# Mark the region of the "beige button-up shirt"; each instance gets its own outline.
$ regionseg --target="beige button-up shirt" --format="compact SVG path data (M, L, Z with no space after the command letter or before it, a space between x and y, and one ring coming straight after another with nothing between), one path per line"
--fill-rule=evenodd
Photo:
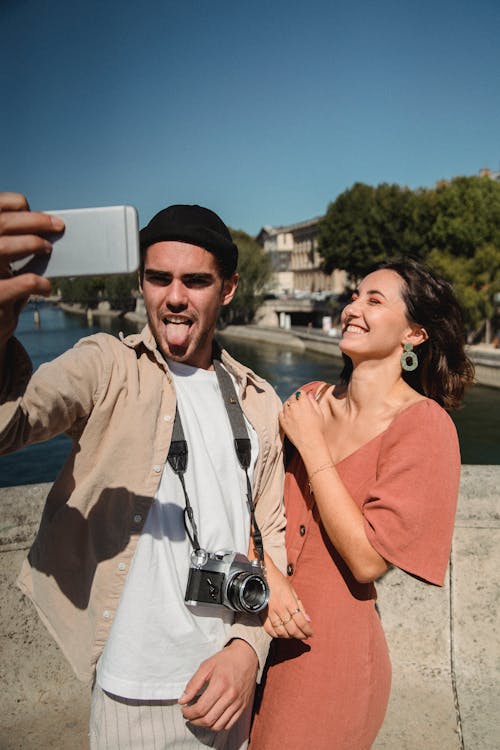
M43 622L55 638L80 680L92 681L96 665L110 630L136 545L158 487L169 448L177 401L170 373L148 326L140 333L120 340L103 332L81 340L74 348L39 368L31 377L28 357L18 342L11 340L7 358L9 369L0 394L0 453L6 453L66 431L73 440L72 452L49 492L36 539L21 570L19 586L32 599ZM263 535L265 548L281 569L285 567L282 451L278 422L280 401L270 385L222 351L222 363L236 377L242 407L259 438L259 452L252 480L256 518ZM254 648L263 667L270 642L256 615L237 614L227 639L242 638Z

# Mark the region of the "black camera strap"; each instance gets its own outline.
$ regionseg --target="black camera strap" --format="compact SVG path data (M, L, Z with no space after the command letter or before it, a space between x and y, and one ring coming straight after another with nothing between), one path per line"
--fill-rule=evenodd
M233 435L236 454L239 462L245 472L247 491L247 504L250 514L254 544L261 563L264 565L264 552L261 532L256 521L252 490L248 472L251 460L251 443L241 406L231 377L222 365L217 352L213 360L214 368L228 416ZM178 407L177 408L173 427L172 438L167 459L171 467L180 479L185 500L184 521L186 531L195 552L201 549L198 536L198 530L184 480L184 474L187 468L188 456L188 448ZM192 531L188 530L187 520Z

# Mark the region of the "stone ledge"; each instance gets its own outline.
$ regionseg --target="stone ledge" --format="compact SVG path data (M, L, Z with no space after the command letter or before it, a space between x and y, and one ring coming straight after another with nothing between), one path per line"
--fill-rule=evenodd
M393 689L386 719L373 750L497 750L500 733L499 690L500 596L500 466L463 466L459 504L448 577L442 589L425 585L398 570L391 570L377 585L379 596L378 603L393 662ZM14 582L27 548L35 533L45 497L50 484L0 489L0 638L2 643L0 713L1 750L38 750L42 748L88 750L87 723L90 691L75 679L59 650L39 621L31 605L16 588Z

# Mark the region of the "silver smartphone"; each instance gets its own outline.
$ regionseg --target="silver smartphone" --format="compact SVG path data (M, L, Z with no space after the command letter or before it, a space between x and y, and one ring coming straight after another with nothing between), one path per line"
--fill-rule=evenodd
M137 211L133 206L118 206L61 210L51 210L45 212L61 217L65 223L65 231L62 237L54 241L52 254L43 256L32 256L12 264L15 273L32 272L49 277L95 276L135 272L139 264L139 240Z

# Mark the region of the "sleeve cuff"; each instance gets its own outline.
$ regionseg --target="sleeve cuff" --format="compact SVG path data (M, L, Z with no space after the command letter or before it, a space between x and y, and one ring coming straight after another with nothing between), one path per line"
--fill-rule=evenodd
M228 634L224 645L227 645L231 640L238 639L244 640L252 647L256 654L258 659L259 665L257 676L257 683L260 683L262 676L272 638L265 631L260 623L255 621L256 616L239 614L238 621L232 625Z

